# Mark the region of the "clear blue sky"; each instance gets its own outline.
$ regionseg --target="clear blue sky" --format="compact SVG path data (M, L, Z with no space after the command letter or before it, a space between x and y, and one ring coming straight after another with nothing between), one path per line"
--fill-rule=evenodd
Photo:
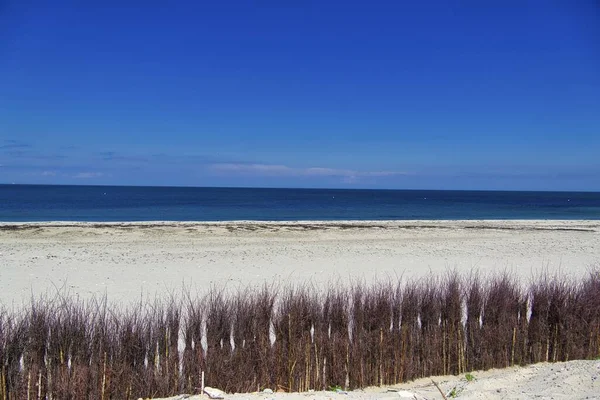
M594 1L333 1L64 1L0 0L0 183L35 183L229 186L470 189L600 190L600 5Z

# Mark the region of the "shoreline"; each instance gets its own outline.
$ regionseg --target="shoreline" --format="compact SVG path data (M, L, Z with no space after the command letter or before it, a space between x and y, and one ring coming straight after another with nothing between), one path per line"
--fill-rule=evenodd
M0 229L5 229L13 227L101 227L185 227L194 226L203 227L235 225L249 225L280 226L285 227L292 226L307 226L336 227L341 226L365 228L374 227L392 227L403 228L436 227L440 225L444 227L452 228L489 226L508 227L512 225L519 226L538 226L561 227L567 225L581 225L592 228L600 228L600 219L487 219L415 219L411 220L299 220L289 221L267 220L195 221L175 221L165 220L143 221L34 221L21 222L0 221Z

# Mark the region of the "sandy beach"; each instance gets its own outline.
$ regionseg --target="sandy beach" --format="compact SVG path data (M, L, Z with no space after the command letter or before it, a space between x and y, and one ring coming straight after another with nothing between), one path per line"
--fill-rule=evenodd
M72 295L85 297L94 294L107 294L111 301L132 301L147 296L180 290L185 285L201 291L211 285L241 287L270 283L311 282L316 284L345 283L358 279L369 281L391 278L412 278L455 268L464 274L475 268L483 274L507 270L526 280L544 270L577 276L600 263L600 221L379 221L375 222L255 222L187 223L156 222L140 223L0 223L0 303L17 305L37 294L66 290Z
M346 222L239 222L215 223L183 223L161 222L133 223L0 223L0 305L19 307L33 296L60 293L82 298L106 294L110 302L128 303L146 297L177 295L184 286L193 291L206 291L212 286L234 288L257 287L265 283L331 285L362 280L367 283L389 279L417 279L431 273L440 275L453 268L464 275L475 269L483 275L506 271L513 273L524 283L545 271L575 278L583 276L589 269L600 265L600 221L408 221ZM567 363L540 364L474 373L475 380L467 381L464 375L435 378L447 396L474 399L527 399L532 398L577 399L598 398L600 365L598 361L571 361ZM395 398L438 399L442 398L429 377L390 388L380 387L344 393L332 392L228 394L224 398L269 399L390 399Z

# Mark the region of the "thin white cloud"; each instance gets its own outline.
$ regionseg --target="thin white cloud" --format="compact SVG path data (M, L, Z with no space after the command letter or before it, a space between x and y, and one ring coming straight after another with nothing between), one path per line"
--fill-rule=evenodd
M283 165L250 164L221 163L209 165L211 169L218 172L235 173L251 173L275 175L292 175L295 170Z
M52 177L56 176L56 172L54 171L45 171L41 172L41 175L47 177Z
M310 167L312 168L301 169L302 175L315 176L347 176L354 175L358 172L355 171L342 169L337 169L317 167Z
M389 171L372 171L370 172L365 172L361 173L361 176L380 177L394 176L403 175L409 175L411 174L407 172Z
M392 171L363 171L344 169L337 169L320 167L300 168L295 168L283 165L255 164L218 163L210 165L210 169L216 172L221 173L235 175L285 176L292 176L339 177L344 178L349 182L362 177L390 177L395 176L408 175L408 172Z
M101 177L103 176L103 173L97 172L79 172L73 176L73 178L80 179L89 179Z

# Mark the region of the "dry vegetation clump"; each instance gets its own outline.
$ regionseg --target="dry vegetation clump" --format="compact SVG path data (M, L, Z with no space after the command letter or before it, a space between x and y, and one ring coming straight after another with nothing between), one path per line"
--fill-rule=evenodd
M514 364L519 336L519 308L524 295L518 281L511 275L504 273L491 278L486 288L483 306L481 337L482 342L479 368L483 369L496 368L504 368Z
M317 355L316 363L319 376L318 381L319 386L315 386L315 389L325 389L328 387L345 387L349 371L349 362L350 342L349 323L350 319L349 310L349 293L343 289L335 288L330 288L325 295L324 299L322 315L322 322L318 330L315 331L315 347Z
M395 291L392 286L384 283L370 287L362 285L356 285L351 292L352 306L351 318L352 323L350 351L348 355L349 361L348 371L349 387L353 389L375 384L380 385L394 382L394 373L393 358L387 355L393 354L392 340L393 322L393 314Z
M463 277L454 271L409 282L390 282L371 285L358 283L348 288L338 285L322 291L310 286L290 286L279 290L266 286L257 290L246 289L234 293L214 289L204 296L193 295L188 289L184 298L142 302L126 308L110 305L105 298L86 301L59 295L53 298L42 297L17 310L0 309L0 400L56 398L65 399L131 399L200 392L204 373L205 384L230 392L249 392L269 388L288 391L319 390L393 384L431 375L462 374L468 371L534 363L596 358L600 356L600 270L594 270L578 281L541 275L525 286L510 274L499 274L485 279L475 273Z

